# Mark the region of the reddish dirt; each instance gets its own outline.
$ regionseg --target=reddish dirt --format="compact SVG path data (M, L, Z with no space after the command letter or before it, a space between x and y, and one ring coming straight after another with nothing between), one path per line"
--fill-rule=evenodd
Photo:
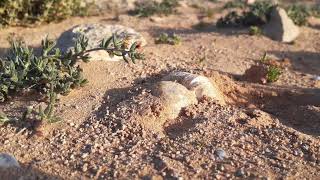
M0 171L4 179L16 179L20 177L27 179L304 179L319 179L320 172L320 84L313 78L320 73L319 48L320 19L311 19L311 27L301 27L301 34L294 44L285 44L271 40L263 36L249 36L246 29L217 29L213 24L200 31L193 28L199 22L200 10L190 7L184 6L179 8L179 13L167 17L139 18L121 14L116 20L113 15L103 15L95 17L71 18L62 22L28 28L22 27L11 27L0 31L0 55L3 55L8 46L6 39L11 33L21 36L33 47L37 48L42 37L48 34L51 38L56 38L65 31L78 24L96 22L129 26L142 33L149 44L143 49L147 59L134 65L123 62L106 62L98 61L81 64L89 84L82 88L74 90L67 96L61 96L55 113L64 120L53 124L44 123L38 129L39 133L34 133L33 128L14 124L0 126L0 152L6 152L15 156L23 168L10 171ZM176 120L159 116L164 108L158 98L152 95L151 90L156 82L173 70L181 70L203 75L211 79L223 93L227 105L219 105L208 99L184 109ZM265 51L276 60L286 59L283 64L284 72L277 82L264 85L243 81L241 77L248 68L257 63ZM38 100L33 96L15 98L9 102L0 104L0 109L11 117L20 116L26 106L39 104ZM175 33L182 37L182 44L177 46L155 44L154 39L162 32ZM222 13L216 13L210 21L215 22ZM211 7L216 7L215 3L210 3ZM222 149L225 155L218 154Z

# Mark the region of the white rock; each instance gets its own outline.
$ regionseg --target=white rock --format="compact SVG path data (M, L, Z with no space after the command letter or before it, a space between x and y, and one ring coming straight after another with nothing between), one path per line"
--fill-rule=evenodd
M88 48L93 48L98 47L102 39L110 37L113 34L117 34L121 38L129 37L130 41L129 42L129 46L135 42L140 43L142 47L146 45L146 41L138 31L137 33L134 29L119 25L97 24L88 24L80 25L76 26L69 30L63 33L59 38L57 42L57 45L64 53L74 45L74 40L80 35L84 35L89 38ZM105 50L98 51L90 52L89 55L91 58L90 60L117 61L122 60L122 57L116 56L111 57Z
M190 91L185 87L181 84L170 81L160 81L156 86L153 91L154 95L160 98L165 108L163 112L166 117L170 119L174 119L174 118L178 117L179 114L182 108L186 107L190 105L198 103L195 95L194 92Z
M168 81L176 81L181 84L185 86L188 89L194 92L198 100L200 100L204 98L204 97L208 97L213 99L223 104L225 103L224 99L222 94L216 85L215 85L206 77L186 72L173 72L168 75L162 79Z
M295 25L293 21L289 18L285 10L281 8L277 7L276 7L272 9L270 21L265 25L264 30L265 35L266 35L272 39L283 42L289 43L295 40L298 36L300 34L299 27Z
M6 153L0 153L0 168L5 168L16 167L20 167L19 163L18 162L15 158L15 157L12 156Z

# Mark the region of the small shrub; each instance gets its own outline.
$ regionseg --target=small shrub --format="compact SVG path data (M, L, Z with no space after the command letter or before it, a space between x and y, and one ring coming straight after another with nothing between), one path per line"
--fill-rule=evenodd
M281 67L280 67L276 65L271 62L270 58L268 58L267 53L264 53L264 54L260 60L260 61L263 65L267 67L267 71L266 78L267 82L271 82L269 83L275 82L277 81L282 73Z
M176 12L176 6L177 8L179 4L178 1L180 0L161 0L163 1L159 3L159 2L151 0L152 1L149 1L137 2L135 6L136 6L134 10L130 11L130 14L135 15L141 17L148 17L156 14L159 15L167 15L172 14Z
M299 26L307 25L307 18L312 14L310 9L307 7L303 5L298 5L294 4L290 6L287 9L288 16L292 19L295 24Z
M217 27L238 27L242 26L243 22L243 17L239 15L236 11L233 11L231 12L224 17L218 19L218 20L216 24Z
M71 16L80 15L87 15L87 9L89 5L80 0L2 0L0 3L0 26L17 25L37 22L49 22L61 20Z
M53 41L46 38L41 42L41 54L38 56L35 55L33 49L28 48L22 41L11 41L11 48L5 58L0 60L0 102L4 102L11 96L19 92L23 92L34 91L47 96L49 100L47 107L44 110L41 106L37 112L41 120L45 119L51 122L57 120L53 115L57 94L67 95L71 89L83 86L87 81L82 74L82 70L77 62L81 60L87 62L90 58L88 55L89 52L99 50L104 50L113 55L118 56L122 56L127 63L130 59L134 63L136 59L143 59L143 55L136 50L139 44L135 43L129 48L126 39L120 39L115 34L112 37L102 40L99 48L87 49L88 39L84 36L80 36L75 43L74 48L66 53L61 53L60 49L55 47L56 43Z
M270 66L268 67L267 76L267 82L271 82L269 83L275 82L277 81L282 73L280 68L275 66Z
M244 27L253 26L259 26L264 24L267 23L270 18L271 11L274 6L270 1L258 1L253 4L249 5L248 6L248 10L243 11L242 14L238 14L236 11L232 11L229 13L224 17L220 18L217 22L217 26L220 27L233 27L246 26Z
M320 17L320 4L315 4L317 5L312 6L310 12L311 10L311 15L318 18Z
M181 38L177 35L176 34L168 35L167 33L163 33L161 34L160 34L158 38L155 41L156 44L164 44L177 45L181 43Z
M230 1L226 3L223 7L224 9L239 8L243 9L244 8L247 6L245 2L241 0L233 0L235 1Z
M244 14L243 21L243 25L246 26L257 26L262 25L268 22L270 18L271 12L274 5L271 1L265 0L267 1L257 1L249 6L249 11L245 12Z
M6 114L0 111L0 126L2 124L10 121Z
M250 26L249 33L249 35L259 36L263 34L261 28L257 26Z

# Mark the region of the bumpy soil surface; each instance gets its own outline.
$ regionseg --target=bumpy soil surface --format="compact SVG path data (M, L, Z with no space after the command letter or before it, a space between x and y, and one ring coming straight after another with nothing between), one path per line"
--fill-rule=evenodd
M67 96L61 96L56 114L64 120L53 124L43 124L35 130L32 126L24 126L18 123L0 126L0 152L6 152L14 155L21 165L22 169L1 170L1 179L70 179L305 179L320 179L320 82L313 78L320 73L320 19L310 19L311 27L301 27L301 34L294 44L285 44L271 40L266 37L249 36L246 29L217 29L213 24L199 31L193 28L201 19L200 10L186 6L181 6L178 14L166 17L138 18L122 14L116 17L112 15L103 15L95 17L71 18L60 23L29 27L12 27L0 31L0 52L2 56L8 47L6 40L10 33L22 36L32 47L37 48L41 39L47 34L54 39L62 33L77 24L96 22L129 26L142 33L149 44L143 49L147 59L134 65L123 62L105 62L99 61L81 64L89 84L82 88L74 90ZM204 100L183 110L177 119L168 119L159 115L163 109L161 102L151 92L153 85L173 70L181 70L207 76L218 85L224 95L227 105L220 105L209 99ZM277 83L262 85L242 81L241 75L262 56L266 52L277 60L288 58L290 63L286 65L284 73ZM26 106L38 104L37 98L28 95L0 105L0 109L11 116L19 116ZM182 37L182 44L177 46L154 44L154 39L162 32L175 33ZM216 13L210 22L215 22L222 13ZM208 3L213 7L221 6L221 3Z

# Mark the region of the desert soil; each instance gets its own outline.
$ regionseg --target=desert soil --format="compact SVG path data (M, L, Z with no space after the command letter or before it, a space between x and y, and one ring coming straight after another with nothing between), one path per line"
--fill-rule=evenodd
M15 124L0 126L0 151L14 155L21 165L22 169L1 170L1 179L70 179L320 179L320 82L313 78L320 73L320 19L310 19L311 26L301 28L301 34L293 44L280 43L263 36L249 36L246 29L217 29L213 24L201 30L194 29L201 15L198 9L183 6L178 9L178 14L165 17L139 18L123 14L116 16L112 14L81 18L77 17L68 19L62 22L32 27L12 27L0 30L0 52L2 56L9 46L6 39L11 33L23 37L28 44L35 48L39 47L40 40L48 34L52 38L58 38L60 34L78 24L97 22L111 24L119 24L134 28L146 38L148 45L143 49L146 59L135 64L127 64L123 62L108 62L98 61L80 64L89 83L85 87L72 91L68 96L61 96L55 113L64 120L53 124L44 124L36 130L32 127ZM174 70L179 70L204 75L218 85L224 95L227 105L220 105L208 99L183 110L177 119L164 119L157 116L161 110L161 104L155 104L156 99L149 90L163 77ZM290 63L286 65L283 75L276 83L261 85L243 81L241 77L246 70L260 59L265 52L278 61L288 57ZM34 96L15 97L12 101L0 105L0 109L11 116L19 116L24 107L40 103ZM154 40L162 32L175 33L182 37L182 43L176 46L155 44ZM216 13L210 21L215 22L222 13ZM210 3L211 7L222 5Z

